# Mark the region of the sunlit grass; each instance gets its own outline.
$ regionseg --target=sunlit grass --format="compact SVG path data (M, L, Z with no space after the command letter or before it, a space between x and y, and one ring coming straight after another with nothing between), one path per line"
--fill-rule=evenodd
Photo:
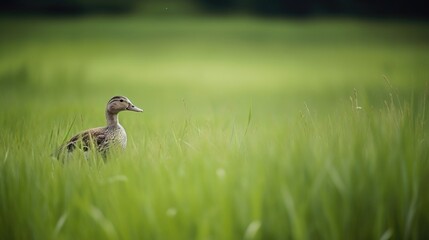
M429 195L425 189L429 178L428 111L426 85L427 43L420 41L427 37L427 31L416 26L409 29L398 23L373 23L354 21L293 22L245 20L161 21L142 19L37 20L33 30L28 21L7 20L16 24L14 30L2 23L2 32L11 33L1 42L0 75L2 109L0 135L0 235L2 239L179 239L423 239L429 235ZM113 152L105 162L95 153L86 158L79 151L63 163L50 156L70 133L104 125L104 107L110 96L124 94L145 111L141 114L125 112L118 116L128 135L128 146L125 152ZM391 41L385 39L392 36L402 36Z
M319 237L329 239L358 238L377 238L387 233L400 238L420 238L425 232L428 196L425 190L428 162L427 130L422 108L415 109L403 102L402 109L390 104L384 109L370 109L366 106L361 110L337 106L337 114L324 117L313 116L312 110L303 109L302 116L298 116L295 122L266 119L251 120L247 134L245 116L235 122L228 119L213 123L214 116L206 116L208 120L190 117L174 123L159 123L142 120L146 126L156 128L148 131L136 120L129 119L143 117L123 113L131 142L126 153L114 155L105 163L99 158L85 159L80 153L63 164L48 155L60 137L55 132L52 143L50 137L54 128L67 126L35 127L45 121L32 116L26 124L19 124L19 130L3 131L2 138L1 192L2 232L7 238L26 238L33 236L44 238L198 238L212 238L233 239L247 237L300 239Z

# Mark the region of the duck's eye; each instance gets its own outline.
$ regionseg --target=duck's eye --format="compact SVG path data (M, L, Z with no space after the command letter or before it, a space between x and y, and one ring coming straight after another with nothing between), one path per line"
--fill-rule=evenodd
M125 100L121 99L120 98L120 102L123 102Z

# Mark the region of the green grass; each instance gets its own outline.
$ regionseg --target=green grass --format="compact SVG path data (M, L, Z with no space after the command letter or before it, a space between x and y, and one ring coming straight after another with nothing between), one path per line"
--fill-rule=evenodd
M429 74L429 29L425 23L375 22L342 19L297 21L232 18L222 19L155 19L94 17L70 19L20 19L4 18L0 20L0 96L2 102L0 120L0 239L426 239L429 235L429 195L426 185L429 181L428 106L426 87ZM104 125L104 107L110 97L119 94L128 96L144 113L120 113L120 120L128 134L128 146L125 152L112 154L106 163L96 155L91 155L87 161L79 151L67 162L61 163L50 156L66 137L81 130Z

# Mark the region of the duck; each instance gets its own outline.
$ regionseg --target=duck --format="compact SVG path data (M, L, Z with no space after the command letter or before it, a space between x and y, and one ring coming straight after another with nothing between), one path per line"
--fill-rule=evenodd
M125 96L113 96L107 103L105 114L107 126L102 127L90 128L75 135L63 144L58 152L58 153L66 151L69 153L73 152L77 148L79 148L86 152L91 149L94 149L101 153L104 159L109 149L113 147L117 147L125 149L127 145L127 135L125 130L119 122L118 115L121 111L143 112L143 110L135 105Z

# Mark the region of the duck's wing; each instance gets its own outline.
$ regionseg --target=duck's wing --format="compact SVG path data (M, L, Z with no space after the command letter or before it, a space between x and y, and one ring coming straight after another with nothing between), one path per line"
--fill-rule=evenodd
M77 147L79 147L86 151L90 148L93 147L100 149L100 147L106 144L106 137L105 128L101 127L99 128L95 128L87 130L78 134L74 136L68 141L65 144L65 149L66 147L69 152L71 152Z

